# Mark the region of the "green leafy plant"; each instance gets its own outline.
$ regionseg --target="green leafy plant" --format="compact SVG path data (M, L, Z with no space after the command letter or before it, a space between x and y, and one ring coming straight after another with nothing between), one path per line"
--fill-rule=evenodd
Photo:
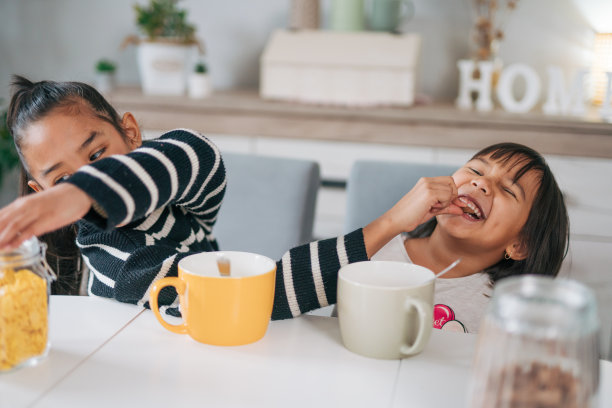
M189 44L197 43L195 36L195 26L186 22L187 12L185 9L179 9L177 5L178 0L151 0L147 6L133 5L136 12L136 22L140 30L147 36L149 40L155 40L161 37L170 38L182 43Z
M194 71L196 73L204 74L207 72L207 68L206 64L202 62L198 62L195 66Z
M0 109L0 186L5 175L14 168L18 166L20 160L6 122L7 118L7 111L4 109Z
M115 72L116 68L116 64L112 61L107 59L100 59L96 64L96 71L102 73L111 73Z

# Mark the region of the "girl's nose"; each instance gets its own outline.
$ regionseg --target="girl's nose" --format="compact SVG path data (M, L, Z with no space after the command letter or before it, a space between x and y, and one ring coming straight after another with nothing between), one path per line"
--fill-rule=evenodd
M487 184L485 180L483 178L480 178L472 180L471 184L478 189L480 189L485 195L489 193L489 189Z

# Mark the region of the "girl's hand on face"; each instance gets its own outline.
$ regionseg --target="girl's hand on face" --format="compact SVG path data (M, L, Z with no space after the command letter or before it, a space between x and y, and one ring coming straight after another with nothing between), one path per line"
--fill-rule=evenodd
M413 188L388 211L363 229L364 239L367 253L370 258L393 238L400 233L414 230L417 226L437 215L444 214L454 214L459 215L463 214L463 210L452 201L458 197L458 189L452 177L447 177L421 178Z
M402 230L398 232L411 231L424 222L435 216L443 214L452 214L459 215L463 214L462 208L452 202L458 197L458 190L453 178L450 176L442 176L444 177L421 178L416 184L392 209L388 211L389 215L393 217L393 222Z
M22 242L34 236L39 236L75 222L87 214L92 204L92 199L76 186L66 183L62 183L53 187L40 192L19 198L0 210L0 250L9 250L17 248Z

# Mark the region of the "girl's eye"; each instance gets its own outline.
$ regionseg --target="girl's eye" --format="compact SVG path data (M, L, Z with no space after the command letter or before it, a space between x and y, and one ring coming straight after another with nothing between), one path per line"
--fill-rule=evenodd
M478 170L470 167L469 170L470 170L475 174L481 176L482 176L482 173Z
M505 187L504 186L504 191L505 191L511 195L512 197L516 198L516 196L509 188Z
M104 153L106 149L104 148L102 148L91 155L89 159L91 160L89 161L94 161L98 159Z
M69 173L60 177L55 180L54 180L53 184L55 185L59 184L59 183L64 181L70 177Z

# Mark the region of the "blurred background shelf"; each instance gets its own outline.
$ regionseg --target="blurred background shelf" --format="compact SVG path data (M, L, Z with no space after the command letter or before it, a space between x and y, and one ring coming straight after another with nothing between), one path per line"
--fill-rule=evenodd
M163 96L144 96L138 87L122 87L111 93L108 98L118 109L134 113L144 129L169 129L175 127L189 127L204 133L270 137L275 138L385 144L390 145L438 147L468 149L479 149L487 145L502 141L511 141L527 144L543 153L561 155L612 158L612 124L597 119L594 111L591 119L546 116L538 113L514 115L500 110L486 114L456 109L452 104L419 105L408 108L346 108L330 106L315 106L261 99L256 90L238 90L217 92L209 98L196 100L185 97Z

